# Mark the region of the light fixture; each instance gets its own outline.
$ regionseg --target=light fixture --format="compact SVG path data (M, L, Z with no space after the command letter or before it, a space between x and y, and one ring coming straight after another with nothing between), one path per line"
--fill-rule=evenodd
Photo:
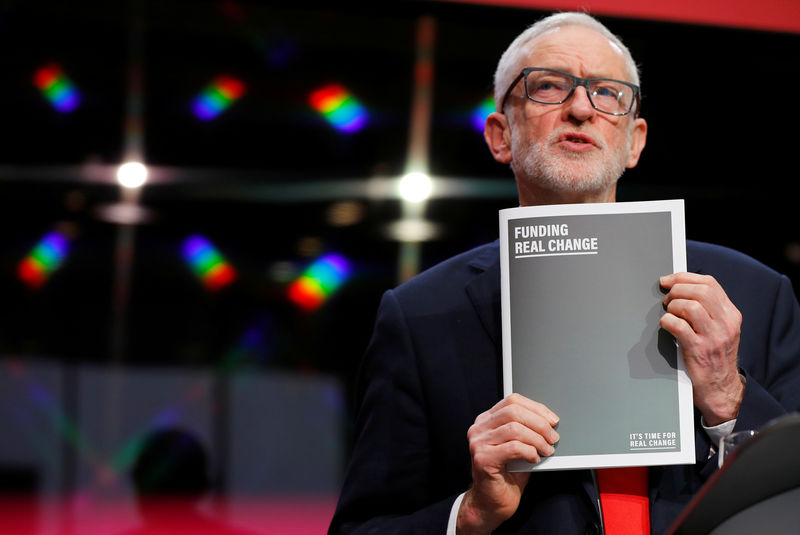
M432 180L427 174L419 172L411 172L402 177L399 183L398 190L401 197L408 202L416 203L421 202L429 198L432 192L433 186Z
M139 162L127 162L120 165L117 171L116 175L118 183L123 187L133 189L141 187L147 180L149 172L146 166Z

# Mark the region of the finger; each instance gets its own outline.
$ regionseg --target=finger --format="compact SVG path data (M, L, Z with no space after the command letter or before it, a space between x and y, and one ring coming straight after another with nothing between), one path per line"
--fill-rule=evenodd
M512 460L523 460L535 464L539 463L542 457L537 449L531 445L518 441L511 441L487 448L483 448L473 453L473 461L476 467L492 467L501 469Z
M722 288L718 286L675 284L665 297L663 303L668 307L671 302L681 299L695 301L699 303L706 311L712 320L737 321L738 311Z
M509 457L509 453L517 453L523 444L534 449L538 456L552 455L554 448L542 436L526 426L518 422L509 422L499 427L486 429L477 429L474 425L468 432L470 452L477 464L493 466L501 469L508 461L518 457ZM510 449L507 444L516 444Z
M711 312L720 313L724 311L727 306L732 306L724 290L712 276L684 272L662 277L659 282L667 292L663 300L665 306L675 299L686 299L699 301Z
M702 312L697 308L685 308L687 305L681 305L677 308L670 309L672 303L681 300L695 301L702 307L713 325L706 323L692 323L697 332L709 332L712 327L725 326L725 330L737 330L741 322L741 313L729 299L723 289L717 285L712 287L695 285L688 287L676 284L665 298L664 302L668 311L673 312L689 321L693 318L697 320L704 320Z
M687 272L679 272L660 277L659 282L664 289L669 289L674 285L679 283L692 284L712 284L717 283L713 276Z
M556 425L559 421L559 417L543 403L537 402L527 397L517 393L512 393L496 404L493 408L498 410L511 405L519 405L544 417L552 425Z
M558 434L547 419L540 414L531 410L527 407L515 404L510 404L493 413L487 421L486 424L487 429L496 429L508 423L515 422L522 425L544 437L551 444L557 442L559 438Z
M671 300L667 307L667 312L687 322L691 328L696 333L707 333L713 328L711 316L708 311L699 301L684 299Z
M696 333L689 323L673 314L667 313L660 320L660 326L674 336L682 349L687 368L692 368L695 362L703 368L718 362L718 357L729 356L722 360L726 363L731 362L735 364L738 344L735 340L731 341L720 332L715 332L708 334Z
M721 299L725 292L717 291L715 287L705 284L681 283L675 283L664 297L664 303L667 304L671 301L677 299L687 299L700 301L707 304L711 304Z
M697 338L697 334L688 322L668 312L661 317L659 322L660 326L675 337L683 348L686 349L694 345Z
M528 444L536 448L541 455L551 455L555 451L553 445L557 440L551 444L545 437L526 426L516 422L510 422L492 430L484 437L489 445L499 445L507 442L518 441ZM556 432L556 439L559 438Z

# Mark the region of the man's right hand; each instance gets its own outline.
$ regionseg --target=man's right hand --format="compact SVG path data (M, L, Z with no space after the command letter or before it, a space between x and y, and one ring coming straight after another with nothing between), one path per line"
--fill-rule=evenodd
M513 515L519 504L522 492L530 476L530 472L509 472L506 467L508 461L521 460L536 464L544 457L552 455L554 451L553 445L559 440L559 436L553 427L558 423L558 417L544 405L517 394L511 394L477 417L468 434L472 463L472 486L465 494L458 512L456 531L458 535L488 534Z

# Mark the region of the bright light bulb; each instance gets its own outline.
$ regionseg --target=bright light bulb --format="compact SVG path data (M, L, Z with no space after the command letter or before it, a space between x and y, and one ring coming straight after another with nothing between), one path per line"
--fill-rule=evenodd
M116 174L118 183L124 187L132 189L141 187L146 182L148 175L148 170L146 166L139 162L127 162L119 166Z
M399 194L404 200L415 203L423 201L429 198L433 189L433 185L430 177L426 174L418 172L412 172L402 177L399 184Z

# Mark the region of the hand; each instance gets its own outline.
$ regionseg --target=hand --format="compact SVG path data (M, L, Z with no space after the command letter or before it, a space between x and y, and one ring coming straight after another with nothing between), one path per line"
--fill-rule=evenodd
M508 461L520 459L532 463L538 463L542 457L552 455L554 451L553 445L559 440L558 434L552 427L558 423L558 417L544 405L517 394L513 394L498 402L495 406L478 416L468 432L472 464L473 484L464 496L458 513L457 530L458 535L489 533L514 514L519 504L522 492L530 476L530 472L510 472L505 468Z
M694 403L703 416L706 425L713 426L737 417L744 389L738 370L737 363L742 316L716 280L710 276L683 272L665 276L660 279L660 284L668 292L663 300L667 310L659 324L676 338L682 349L687 371L692 382Z

